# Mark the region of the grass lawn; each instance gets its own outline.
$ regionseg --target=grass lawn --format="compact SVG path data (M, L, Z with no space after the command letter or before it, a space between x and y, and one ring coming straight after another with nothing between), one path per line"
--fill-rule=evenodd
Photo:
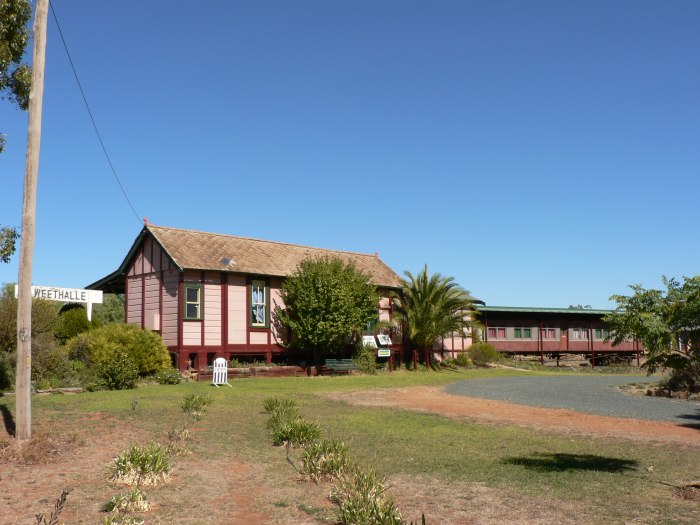
M58 435L57 453L49 450L41 457L9 458L8 448L0 465L0 523L33 523L36 512L49 512L63 487L72 491L60 520L69 523L99 523L105 516L99 509L109 498L125 489L108 484L106 470L112 458L132 443L167 442L168 431L185 426L192 428L191 454L175 458L171 483L145 491L155 507L143 516L147 523L274 523L334 523L335 509L327 498L331 486L300 481L281 448L271 447L261 403L270 396L295 398L305 418L319 423L326 437L348 442L354 462L384 474L391 484L390 491L406 520L419 520L424 511L429 523L700 523L699 502L686 499L674 488L700 479L700 450L696 447L673 447L627 440L575 436L535 429L473 423L399 409L355 406L328 398L327 393L349 390L437 385L470 378L520 374L510 370L475 370L458 372L402 372L373 376L261 379L235 379L230 387L214 388L205 383L185 383L176 386L142 385L137 390L33 397L34 434L45 440ZM190 393L210 394L214 400L201 421L193 422L180 409L183 398ZM14 397L2 397L0 406L7 419L14 410Z

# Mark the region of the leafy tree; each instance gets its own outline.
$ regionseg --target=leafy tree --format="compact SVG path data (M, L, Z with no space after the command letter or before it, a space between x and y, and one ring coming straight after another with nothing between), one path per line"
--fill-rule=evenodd
M397 308L393 317L404 325L404 332L415 347L424 351L426 365L430 365L430 357L435 341L456 332L460 332L472 324L467 315L471 307L472 300L468 292L459 286L452 277L444 277L438 273L429 276L427 266L416 276L407 271L403 274L407 277L401 281L401 292L394 297ZM414 364L418 358L414 349Z
M8 263L16 248L16 241L19 237L19 233L15 228L7 227L0 227L0 262L4 263Z
M14 372L16 364L17 332L17 300L14 294L14 284L4 284L0 290L0 390L10 387L14 379ZM50 354L57 347L54 335L54 328L58 315L58 303L39 299L32 299L32 347L33 361L39 363L43 358L44 354ZM35 371L33 366L33 380Z
M82 305L76 304L69 304L61 308L59 316L54 328L55 335L59 343L63 345L69 340L79 334L88 331L93 327L93 323L88 320L86 310Z
M0 98L9 100L23 110L27 110L29 103L29 97L31 86L31 68L27 65L21 63L30 35L27 25L31 17L31 6L29 0L0 0ZM0 262L7 263L15 250L15 245L19 234L15 228L0 226ZM0 132L0 154L4 151L6 139L4 135Z
M648 357L645 365L650 373L666 368L672 369L675 376L682 379L691 389L700 382L700 276L690 278L684 277L682 283L674 279L661 278L666 290L645 289L638 285L630 286L634 293L630 296L614 295L610 298L618 303L615 312L603 318L610 326L610 338L614 346L631 338L638 340L643 344Z
M93 316L94 322L101 325L117 323L124 323L125 321L124 296L116 294L104 294L102 304L97 304L93 305Z
M374 285L370 283L369 276L356 269L352 264L347 264L336 258L307 259L301 262L295 272L285 280L280 291L285 308L277 308L276 313L279 321L291 330L294 346L313 355L313 363L319 366L325 357L339 353L355 335L359 334L363 326L377 315L378 294Z
M30 31L27 25L31 17L31 6L29 0L0 0L0 97L9 100L23 110L28 109L31 84L31 68L26 64L21 63L30 37Z

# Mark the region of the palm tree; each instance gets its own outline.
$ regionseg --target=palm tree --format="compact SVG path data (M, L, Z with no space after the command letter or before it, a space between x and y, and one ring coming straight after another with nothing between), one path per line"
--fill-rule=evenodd
M407 277L401 280L401 292L393 296L397 307L393 318L400 322L414 347L413 354L414 368L417 360L416 347L424 351L426 366L430 366L430 358L434 342L440 338L462 330L471 324L466 315L471 307L473 300L467 291L459 286L452 277L444 277L438 273L429 276L427 264L416 277L407 271L403 274Z

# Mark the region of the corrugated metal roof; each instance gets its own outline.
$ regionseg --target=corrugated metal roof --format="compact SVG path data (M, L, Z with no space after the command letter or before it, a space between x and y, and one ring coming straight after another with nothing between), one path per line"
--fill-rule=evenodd
M613 310L608 310L581 308L548 308L526 307L491 306L485 306L477 305L476 310L484 312L501 312L524 313L550 313L565 314L604 315L612 313L615 311Z

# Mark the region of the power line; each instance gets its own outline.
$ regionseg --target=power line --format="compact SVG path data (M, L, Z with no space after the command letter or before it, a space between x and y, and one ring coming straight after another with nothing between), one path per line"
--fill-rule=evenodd
M103 140L97 126L75 67L65 39L61 27L59 23L53 6L53 2L50 2L50 9L55 22L72 70L80 91L81 95L90 118L95 132L97 136L103 152L110 167L113 175L123 195L132 211L141 225L141 220L140 216L135 210L125 190L110 158Z

